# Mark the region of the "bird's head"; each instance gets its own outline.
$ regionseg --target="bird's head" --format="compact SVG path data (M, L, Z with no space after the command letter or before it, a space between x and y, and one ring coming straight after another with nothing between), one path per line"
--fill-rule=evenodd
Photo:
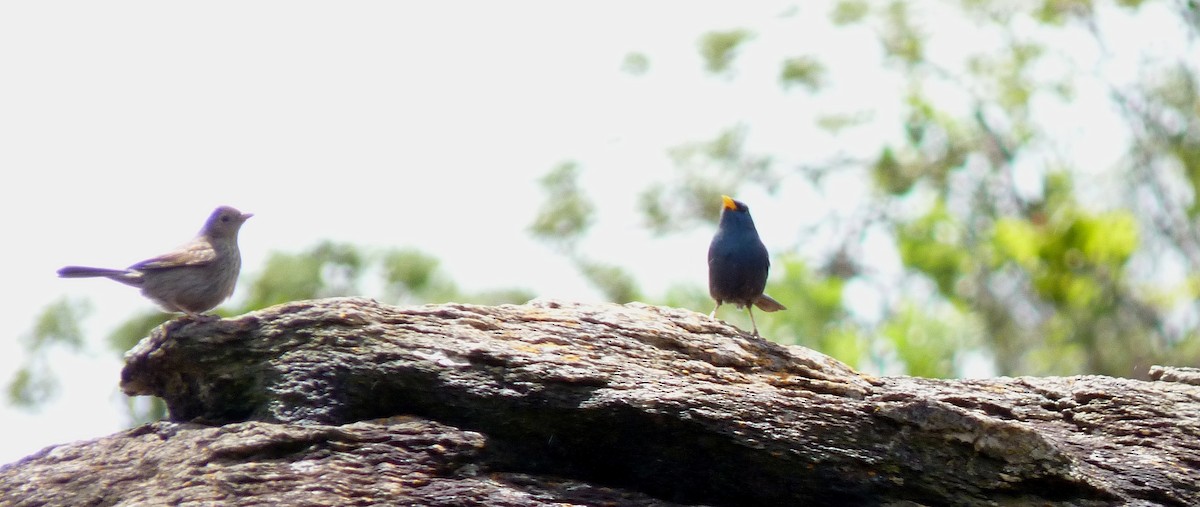
M723 207L723 212L729 211L733 212L750 213L747 205L734 199L727 195L722 195Z
M734 199L727 195L722 195L723 206L718 228L729 230L756 231L747 205Z
M221 206L214 210L205 223L202 233L210 237L225 237L236 236L242 224L254 214L243 213L229 206Z

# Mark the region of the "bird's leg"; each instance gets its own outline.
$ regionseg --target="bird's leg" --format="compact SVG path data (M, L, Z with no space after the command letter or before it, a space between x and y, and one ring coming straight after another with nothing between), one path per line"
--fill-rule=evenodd
M709 316L711 318L715 318L715 315L720 306L721 306L721 302L718 302L712 311Z
M753 305L747 305L746 308L747 308L752 325L753 330L752 332L754 336L758 337L759 335L755 321L753 315Z

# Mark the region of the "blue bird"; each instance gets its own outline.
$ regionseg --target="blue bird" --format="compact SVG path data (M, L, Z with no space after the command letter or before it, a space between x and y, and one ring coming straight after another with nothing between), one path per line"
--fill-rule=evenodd
M734 303L738 308L747 307L753 328L753 335L759 336L751 307L756 306L767 313L786 309L783 305L764 293L770 263L767 249L758 235L747 205L724 194L722 211L717 231L713 238L708 251L709 279L709 291L716 304L709 317L713 317L723 303Z

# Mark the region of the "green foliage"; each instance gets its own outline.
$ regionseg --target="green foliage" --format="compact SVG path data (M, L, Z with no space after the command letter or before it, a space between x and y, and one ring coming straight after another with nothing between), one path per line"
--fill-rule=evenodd
M1128 213L1113 212L1095 216L1076 214L1056 220L1058 226L1043 228L1035 239L1038 249L1038 262L1033 271L1034 285L1040 295L1059 306L1079 309L1093 307L1105 304L1099 299L1103 294L1103 286L1111 282L1137 246L1136 223Z
M1071 179L1064 173L1050 173L1045 180L1045 201L1026 217L1010 216L996 217L988 230L969 231L940 199L924 215L897 225L897 246L905 266L924 275L935 284L939 296L959 310L972 311L964 317L983 321L1001 366L1032 374L1084 370L1129 373L1119 365L1120 349L1129 354L1131 346L1113 338L1105 339L1114 343L1102 352L1081 346L1082 342L1099 339L1106 329L1122 329L1127 333L1140 333L1143 306L1132 301L1121 303L1129 287L1122 282L1125 267L1140 245L1137 218L1127 211L1087 212L1074 200ZM913 315L916 306L899 310L882 329L910 371L946 372L946 362L934 367L923 355L913 338L900 337L900 333L949 336L932 318ZM942 344L949 350L979 347L983 343L964 340ZM1028 292L1003 288L1028 284ZM958 318L953 315L940 315L943 323ZM1121 308L1133 304L1137 311Z
M323 242L302 253L290 253L274 252L268 259L264 271L251 283L246 307L256 309L297 300L356 294L357 286L364 269L365 260L358 248L351 245Z
M848 25L862 21L869 14L870 10L869 2L862 0L842 0L837 2L830 15L831 21L836 25Z
M908 66L914 66L924 62L925 44L923 35L915 24L910 14L909 3L903 0L893 0L884 11L883 22L884 22L881 40L886 54Z
M526 303L536 298L536 294L527 289L511 288L506 289L495 289L485 290L458 298L469 303L483 305L520 304ZM432 299L425 300L432 303L440 300ZM448 300L447 298L440 301Z
M164 419L169 414L165 403L161 398L155 397L124 397L124 403L129 419L131 425L136 425L145 424Z
M906 265L929 276L936 284L940 292L945 295L953 295L956 291L956 283L968 270L971 259L963 241L963 227L949 212L940 200L929 212L914 221L899 225L897 241L901 258Z
M108 341L109 349L117 354L123 354L137 344L140 340L149 335L154 328L170 320L175 316L152 310L147 310L138 313L121 324L109 334ZM131 399L127 399L128 417L133 424L146 423L162 419L167 416L166 405L159 399L154 397L153 402L145 403L134 403ZM229 315L228 311L222 311L222 315Z
M633 275L627 270L615 265L589 260L581 259L578 264L580 270L589 281L600 290L609 301L620 303L626 303L641 299L640 291Z
M787 59L782 64L782 69L780 75L780 81L785 90L799 85L811 92L819 90L823 84L825 69L821 63L811 56L800 56Z
M989 88L986 93L995 99L996 104L1008 110L1024 110L1035 92L1036 81L1028 77L1032 67L1045 55L1045 48L1036 44L1015 42L1008 47L1006 52L998 55L988 54L972 56L969 60L967 67L970 72L986 79L981 79L983 85Z
M899 195L909 192L918 179L919 174L914 170L914 166L907 164L902 164L897 158L895 151L889 147L885 147L880 154L873 167L874 180L878 187L888 194Z
M24 366L15 372L8 386L8 402L17 407L28 409L33 409L49 401L56 394L58 387L58 382L46 363L35 362Z
M768 291L790 308L758 322L765 335L818 348L848 362L930 376L961 375L955 360L965 354L993 360L995 369L1003 374L1087 372L1132 375L1151 362L1200 362L1198 325L1179 326L1179 315L1194 323L1200 313L1200 234L1195 221L1200 204L1200 81L1196 59L1181 55L1159 55L1145 62L1136 82L1104 82L1105 77L1061 68L1077 57L1046 41L1094 38L1102 56L1115 43L1093 19L1103 2L1056 0L1022 4L975 0L939 5L939 18L929 18L926 7L904 0L875 4L859 0L836 1L829 17L836 26L865 25L872 27L891 69L907 87L894 95L904 116L896 127L901 135L862 149L875 154L861 164L813 163L793 172L772 160L804 158L803 148L795 153L755 153L745 148L751 125L743 123L712 140L686 144L670 151L677 169L671 181L650 183L639 197L648 227L659 235L689 229L715 221L715 197L755 185L772 193L782 187L806 186L819 193L821 178L832 169L856 170L878 190L847 216L831 213L801 234L820 238L829 275L809 271L791 255L780 256ZM1046 128L1033 105L1074 101L1074 89L1111 89L1113 103L1131 125L1128 166L1079 170L1058 151L1057 132ZM838 54L804 47L806 56L782 60L779 81L782 91L799 85L819 95L826 67ZM982 39L1001 43L948 60L932 50L935 23L971 23ZM738 50L754 30L709 33L700 44L707 71L729 79ZM864 230L889 238L901 265L899 274L878 273L862 253ZM1160 255L1186 268L1188 276L1172 286L1152 285L1134 265ZM1076 189L1074 179L1115 172L1129 191L1098 202ZM813 119L821 129L840 134L877 121L873 114L817 113ZM843 297L850 283L872 290L882 300L882 314L867 318L849 310L861 303ZM702 309L710 304L700 291L676 287L665 296L666 302ZM1019 186L1031 167L1040 172L1040 189ZM1200 26L1186 10L1178 11L1187 27ZM748 326L745 316L725 311L723 317ZM1115 5L1134 10L1143 2L1118 0ZM944 16L957 7L963 19Z
M1036 14L1039 20L1045 23L1057 25L1061 25L1067 22L1071 18L1085 15L1094 11L1094 2L1091 0L1043 0Z
M415 249L393 250L386 253L383 260L384 270L384 278L389 286L399 286L410 292L419 292L429 286L434 277L434 273L439 264L438 260L432 256Z
M783 322L788 334L795 339L795 343L817 348L826 343L826 337L846 315L843 300L844 278L822 276L808 268L807 264L795 256L786 256L776 261L772 267L777 276L769 285L767 292L790 308Z
M815 121L818 127L824 130L835 134L843 130L862 125L869 120L869 114L823 114L817 117Z
M559 248L575 265L584 276L611 301L624 303L640 299L640 291L633 276L625 268L588 258L578 247L578 242L594 220L594 208L590 199L578 184L579 166L573 163L565 163L553 168L541 181L546 200L530 228L535 238Z
M439 269L440 262L434 257L418 250L409 248L385 251L382 255L382 268L385 285L384 292L386 300L394 302L425 301L439 301L452 300L459 297L458 290L453 281ZM495 295L489 295L487 300L495 300Z
M108 337L109 348L116 353L123 353L131 348L150 333L152 329L171 319L172 315L152 310L145 310L131 317L116 328Z
M530 228L536 238L567 250L573 249L576 242L593 224L595 208L580 187L578 179L581 170L578 164L571 162L565 162L560 164L540 180L541 185L548 197Z
M685 285L676 285L669 288L660 300L662 304L673 307L686 308L699 310L703 309L706 312L710 311L714 305L713 301L705 288L695 284L687 284Z
M847 322L848 315L844 298L845 279L838 276L830 276L811 270L805 262L792 254L776 259L772 266L773 279L769 281L766 292L788 307L786 311L771 313L769 318L759 319L759 325L765 335L774 337L778 341L797 344L820 350L854 366L865 357L868 342L859 334L861 330Z
M906 86L895 96L903 117L896 127L901 135L864 148L875 156L860 165L861 175L879 189L850 216L827 216L811 234L834 234L825 272L810 271L793 253L779 256L767 291L790 308L758 322L765 335L817 348L850 363L929 376L957 376L961 355L993 359L995 370L1005 374L1089 372L1131 375L1131 365L1171 359L1171 351L1198 351L1196 329L1173 333L1164 321L1185 302L1200 297L1200 275L1192 275L1174 287L1152 287L1131 278L1129 266L1151 244L1175 250L1193 274L1200 270L1200 238L1192 219L1200 204L1200 111L1195 62L1187 61L1152 74L1136 88L1115 92L1114 99L1134 125L1128 200L1084 205L1074 182L1078 171L1054 152L1054 132L1045 129L1031 107L1038 100L1070 101L1082 78L1072 73L1046 73L1047 63L1072 59L1027 28L1030 22L1049 30L1076 30L1075 21L1090 23L1096 3L1063 1L1017 4L971 0L957 4L963 17L1004 44L949 62L932 60L926 12L903 0L877 5L857 0L836 1L829 17L838 26L870 24L889 64ZM709 140L685 144L669 150L676 169L670 181L651 182L638 197L649 230L662 235L710 224L719 212L716 198L753 185L772 193L783 186L818 185L828 167L790 171L773 163L778 153L755 153L746 148L751 125L741 123ZM736 56L752 29L706 34L698 49L708 71L729 79ZM819 95L831 53L816 52L781 61L780 90L801 86ZM889 238L902 267L897 275L876 272L862 256L861 238L868 229ZM836 134L874 122L872 114L836 113L813 115L818 127ZM852 283L876 292L883 313L868 319L850 310L863 303L845 299L845 288ZM674 287L662 299L668 303L703 310L711 304L699 288ZM569 253L594 285L622 279L594 266L610 267ZM1042 169L1039 191L1017 188L1016 167L1032 165ZM1193 190L1181 199L1162 174L1174 167ZM748 327L746 315L724 310L722 317ZM610 298L624 300L619 291L601 288ZM1145 195L1162 202L1145 208ZM1140 2L1118 2L1127 8Z
M666 185L661 183L649 185L638 197L638 205L644 221L648 228L663 233L680 227L673 222L674 215L664 195L667 191ZM695 203L689 203L688 207L695 206Z
M91 312L91 305L85 301L78 301L64 298L49 305L38 317L31 333L25 337L25 342L31 346L43 346L49 344L60 345L73 350L77 350L83 346L84 338L78 321Z
M265 270L250 286L250 298L248 305L258 307L265 307L286 302L297 295L299 299L313 299L321 288L320 262L304 254L294 254L275 252L268 257Z
M649 58L644 53L632 52L626 55L623 60L621 65L621 69L630 75L639 76L646 74L649 70L650 66Z
M950 377L958 375L954 355L946 352L963 349L963 345L973 345L978 335L977 329L978 325L971 316L952 307L939 311L930 311L911 303L902 304L896 315L882 326L881 334L887 340L910 375L929 377Z
M699 44L700 52L705 62L706 68L709 72L716 74L724 73L728 71L741 45L753 37L752 31L740 29L710 32L701 37Z
M1016 263L1021 269L1032 270L1037 268L1040 261L1041 243L1042 239L1038 228L1033 222L1012 218L1000 218L995 225L992 237L992 245L996 252L991 268L998 268L1002 262L1007 261Z
M1154 135L1142 137L1136 152L1143 160L1153 160L1160 155L1166 164L1179 166L1192 191L1192 195L1187 210L1190 217L1195 218L1200 212L1200 80L1192 69L1182 66L1175 66L1164 69L1150 78L1149 90L1136 97L1130 97L1128 106L1139 112L1146 111L1139 103L1149 103L1156 114L1140 114L1141 126ZM1170 191L1164 187L1160 192ZM1200 22L1200 13L1196 18Z
M904 125L905 143L897 147L884 145L873 165L871 175L878 188L893 196L902 196L912 190L917 183L924 182L939 190L945 189L946 179L951 172L959 168L965 163L981 133L971 131L960 121L945 113L940 112L928 99L915 90L907 96L905 103L907 114Z
M756 183L771 187L774 176L771 171L772 162L769 157L758 157L748 154L745 145L746 129L739 127L723 130L712 140L684 144L670 149L669 155L674 163L677 179L672 185L652 184L639 194L639 205L647 226L656 233L663 234L685 230L696 225L715 223L720 213L720 195L735 194L742 183Z
M51 399L57 392L58 386L50 355L56 351L78 351L84 347L84 337L79 323L91 310L91 306L85 301L73 300L64 298L52 303L45 308L37 318L31 332L21 337L21 342L30 355L28 362L24 364L14 373L7 386L8 402L18 407L33 409Z

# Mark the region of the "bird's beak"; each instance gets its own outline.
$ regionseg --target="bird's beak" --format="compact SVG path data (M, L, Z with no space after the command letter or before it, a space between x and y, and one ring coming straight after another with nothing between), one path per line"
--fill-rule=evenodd
M736 210L737 208L735 201L731 197L727 195L722 195L723 205L724 209L732 210Z
M252 213L242 213L241 217L243 221L244 221L254 216L254 214Z

